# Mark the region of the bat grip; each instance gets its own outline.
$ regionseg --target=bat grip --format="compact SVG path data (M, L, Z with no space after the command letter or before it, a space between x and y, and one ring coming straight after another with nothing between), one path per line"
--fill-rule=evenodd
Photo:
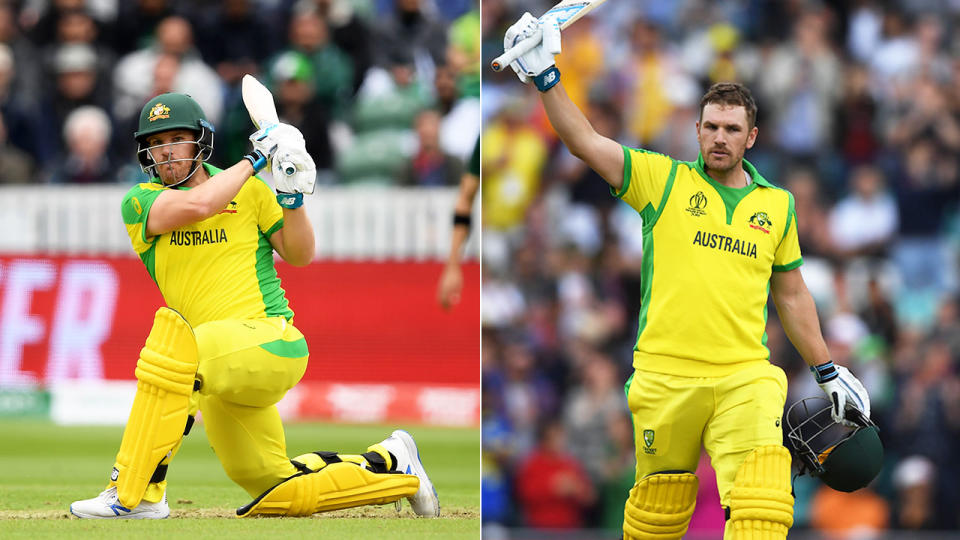
M288 176L292 175L297 172L296 166L291 162L285 161L280 163L280 169Z
M520 57L533 49L542 41L542 36L538 31L537 33L521 41L499 56L492 61L491 66L494 71L499 72L512 63Z

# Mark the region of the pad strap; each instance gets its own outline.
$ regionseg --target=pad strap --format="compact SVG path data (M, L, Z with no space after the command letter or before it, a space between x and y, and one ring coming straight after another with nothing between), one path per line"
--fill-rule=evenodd
M386 504L415 494L419 487L418 476L402 474L377 474L348 461L329 464L316 472L297 474L269 489L247 505L236 510L238 517L261 515L306 516L316 513L371 504Z

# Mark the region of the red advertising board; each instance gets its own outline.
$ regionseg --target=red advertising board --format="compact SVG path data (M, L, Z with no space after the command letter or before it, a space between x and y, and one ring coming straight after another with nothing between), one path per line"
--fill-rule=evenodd
M277 269L296 317L295 323L307 338L312 355L304 380L318 382L375 383L422 383L437 386L479 386L480 302L479 264L467 264L464 268L464 290L461 303L451 313L441 310L435 300L435 288L442 264L434 262L324 262L298 268L280 262ZM66 379L130 379L156 309L163 304L161 295L138 259L122 257L0 256L0 386L43 384Z

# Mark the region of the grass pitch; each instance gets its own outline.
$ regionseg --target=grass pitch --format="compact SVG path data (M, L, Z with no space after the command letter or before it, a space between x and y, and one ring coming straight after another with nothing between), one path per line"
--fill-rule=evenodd
M165 520L81 520L69 515L70 502L95 496L105 487L122 434L122 427L60 427L47 421L0 420L0 538L56 537L61 538L167 538L171 537L212 538L273 538L278 537L356 539L480 538L480 430L402 426L415 436L422 460L440 496L441 518L432 519L417 518L404 500L399 515L391 505L335 511L306 518L272 518L236 519L235 509L251 501L247 494L228 479L207 442L202 424L196 425L172 463L167 478L171 517ZM356 454L387 436L396 426L346 425L311 423L293 423L286 425L287 445L290 456L315 450L333 450Z

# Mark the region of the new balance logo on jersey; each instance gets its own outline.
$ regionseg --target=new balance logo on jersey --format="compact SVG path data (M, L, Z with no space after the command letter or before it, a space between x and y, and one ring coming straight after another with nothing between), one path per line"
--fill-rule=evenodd
M757 251L756 244L743 240L723 235L698 231L696 233L692 243L698 245L705 247L712 248L731 253L735 253L756 259L757 257Z
M187 246L197 246L227 242L227 236L225 230L221 229L216 229L201 231L172 231L170 234L170 245Z

